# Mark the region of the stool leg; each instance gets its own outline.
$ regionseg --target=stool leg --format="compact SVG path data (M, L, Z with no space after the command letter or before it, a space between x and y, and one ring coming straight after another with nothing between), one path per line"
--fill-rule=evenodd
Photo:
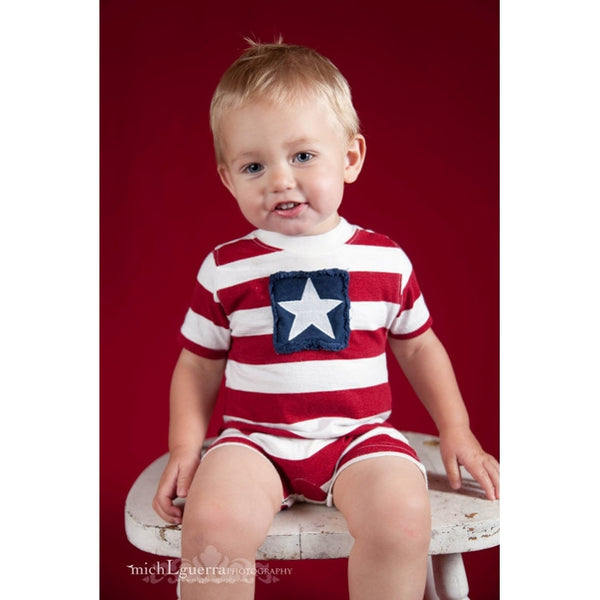
M424 600L440 600L440 599L436 592L435 585L435 580L433 570L432 555L428 556L427 575L425 593Z
M468 583L461 553L456 554L436 555L432 556L433 576L435 583L435 588L440 600L468 600Z

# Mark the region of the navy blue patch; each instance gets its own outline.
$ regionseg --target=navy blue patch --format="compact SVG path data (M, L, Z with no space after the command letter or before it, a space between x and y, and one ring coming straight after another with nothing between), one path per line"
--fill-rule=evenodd
M348 346L350 331L349 317L350 301L348 295L349 273L335 268L310 272L299 271L289 272L279 272L270 276L269 286L274 322L273 341L275 350L279 355L306 350L319 350L340 351Z

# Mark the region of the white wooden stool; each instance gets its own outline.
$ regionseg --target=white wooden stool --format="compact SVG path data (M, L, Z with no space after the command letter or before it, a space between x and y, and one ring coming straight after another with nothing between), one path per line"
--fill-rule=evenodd
M416 433L404 432L427 470L432 514L432 527L426 600L468 600L468 584L461 553L489 548L499 544L499 502L486 500L482 489L466 471L462 469L463 487L458 491L452 490L448 483L439 450L439 439L433 436ZM291 508L277 514L265 541L258 551L256 560L328 559L348 557L353 543L342 514L334 508L298 502ZM125 526L128 539L137 548L159 556L180 557L181 525L168 525L156 515L151 505L159 479L169 457L166 453L147 467L136 480L127 497L125 511Z

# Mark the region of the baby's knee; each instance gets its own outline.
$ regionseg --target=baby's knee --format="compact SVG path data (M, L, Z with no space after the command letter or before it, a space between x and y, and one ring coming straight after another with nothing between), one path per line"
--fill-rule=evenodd
M387 496L375 498L349 526L354 537L369 544L380 552L387 553L426 553L430 545L431 525L430 508L427 493L400 497Z
M431 535L431 517L429 500L426 491L424 494L411 496L404 498L400 502L392 503L394 507L389 510L387 520L387 530L395 531L400 538L401 543L417 551L422 550L426 551L429 547Z
M185 506L182 527L182 543L186 550L211 546L218 548L226 548L236 546L251 549L256 549L263 543L272 520L272 516L265 512L253 510L242 502L224 502L218 499L206 499L193 506Z

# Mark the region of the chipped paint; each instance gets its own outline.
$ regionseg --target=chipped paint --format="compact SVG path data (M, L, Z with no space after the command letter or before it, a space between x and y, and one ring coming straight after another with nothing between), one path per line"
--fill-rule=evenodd
M159 534L160 539L165 542L167 542L165 535L166 530L180 530L181 526L177 524L173 524L175 525L168 525L158 528Z
M481 538L482 537L485 538L489 538L494 536L498 534L499 533L499 529L497 529L497 530L490 534L482 534Z

